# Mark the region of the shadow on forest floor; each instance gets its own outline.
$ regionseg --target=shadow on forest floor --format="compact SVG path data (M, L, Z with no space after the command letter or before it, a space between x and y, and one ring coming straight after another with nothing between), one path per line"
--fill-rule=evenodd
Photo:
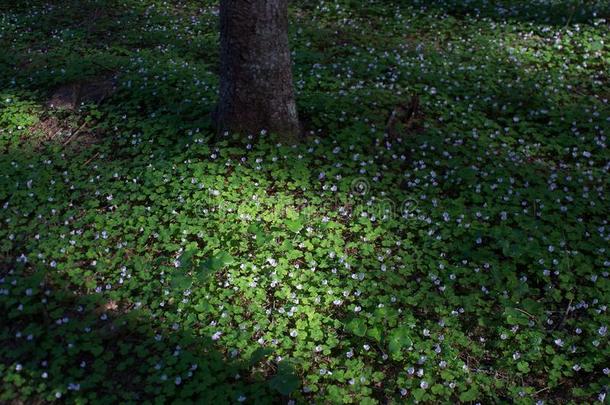
M19 376L12 381L18 385L19 378L32 379L45 385L47 381L58 381L57 374L61 374L62 385L48 386L50 397L41 399L54 400L66 395L70 391L83 391L81 398L95 403L180 401L234 403L242 396L250 401L268 403L281 397L269 388L263 372L255 372L268 352L256 352L248 359L227 360L231 357L218 352L209 336L196 335L197 321L190 325L183 324L164 330L159 329L160 318L152 321L140 302L116 301L93 291L85 296L57 285L41 270L32 274L20 265L10 265L0 272L0 282L11 285L11 295L21 297L17 306L14 298L1 299L3 323L2 337L4 344L0 361L1 367L16 367ZM10 398L13 387L6 384L0 397ZM168 309L174 306L168 302Z

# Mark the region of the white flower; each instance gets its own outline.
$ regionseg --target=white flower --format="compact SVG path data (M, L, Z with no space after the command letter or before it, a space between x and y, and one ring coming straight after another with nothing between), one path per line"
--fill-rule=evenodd
M212 340L216 341L219 340L222 334L222 332L218 331L216 332L212 335Z

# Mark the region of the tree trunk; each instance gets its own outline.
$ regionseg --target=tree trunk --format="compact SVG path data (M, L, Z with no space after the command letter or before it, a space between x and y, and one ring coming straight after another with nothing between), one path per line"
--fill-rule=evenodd
M300 130L294 95L290 52L288 42L288 0L220 0L220 40L221 44L220 65L220 100L214 117L219 131L233 131L245 134L254 134L264 130L276 133L288 139L298 138Z

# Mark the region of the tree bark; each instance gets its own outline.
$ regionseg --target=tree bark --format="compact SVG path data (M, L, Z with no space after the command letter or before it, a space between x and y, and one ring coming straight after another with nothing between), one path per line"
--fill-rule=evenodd
M288 139L294 139L299 136L300 130L294 95L291 60L288 39L288 0L220 0L220 41L221 45L220 64L220 100L215 113L215 121L219 132L231 131L247 134L254 134L264 130L276 133Z

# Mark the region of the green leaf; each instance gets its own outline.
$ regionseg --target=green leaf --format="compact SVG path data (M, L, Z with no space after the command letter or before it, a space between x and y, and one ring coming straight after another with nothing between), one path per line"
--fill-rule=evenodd
M599 40L595 41L590 44L590 49L593 51L599 51L603 49L603 43Z
M529 363L525 361L521 361L517 363L517 369L522 372L524 373L528 373L530 371L529 364Z
M218 271L227 265L234 263L234 258L227 252L223 251L208 259L203 261L199 264L198 269L196 276L199 281L204 281L212 274Z
M176 289L183 290L190 288L192 284L192 278L189 277L184 273L178 271L173 274L171 278L171 282L172 288Z
M201 313L209 312L211 308L210 304L206 302L200 302L193 307L196 312Z
M272 349L266 348L257 348L252 354L248 362L249 367L251 367L255 365L261 361L266 357L273 353Z
M255 241L257 245L259 247L264 245L272 239L272 237L266 234L264 230L259 225L255 224L251 224L248 229L248 232L253 233L256 237Z
M191 269L193 265L193 259L196 252L194 249L187 249L179 258L180 268L183 269L187 270L187 271Z
M286 227L291 231L297 233L303 228L303 224L301 220L300 219L296 219L292 220L293 219L289 219L285 220L285 222Z
M99 357L104 351L103 347L99 345L94 345L90 347L90 351L93 355L95 357Z
M542 313L544 308L542 304L529 298L523 300L521 304L525 310L529 313L534 316L538 316Z
M422 400L424 395L425 395L425 390L421 389L422 388L417 388L417 389L413 391L413 396L415 400L420 401Z
M476 400L478 396L478 389L477 387L473 387L468 390L461 393L459 397L460 401L463 402L470 402Z
M402 349L410 347L413 343L410 337L410 332L409 328L405 326L402 326L395 329L390 333L388 341L389 346L389 350L391 354L396 355L400 353Z
M360 337L364 337L366 333L367 329L366 321L363 319L359 318L355 318L351 320L346 324L346 330L347 330L353 334Z
M38 270L29 277L28 281L28 285L32 286L33 287L39 287L40 284L43 280L45 275L45 271L43 270Z
M525 326L529 324L529 319L526 315L519 311L514 308L506 308L504 312L508 324L513 325L521 325Z
M269 386L284 395L288 395L298 389L300 385L300 380L293 374L282 374L277 375L270 380Z
M218 270L223 267L227 265L229 265L235 262L235 259L229 253L225 251L222 251L216 255L215 258L219 266L216 270Z
M368 329L367 334L367 335L375 340L375 341L380 342L382 339L382 334L381 329L377 327L375 327Z

